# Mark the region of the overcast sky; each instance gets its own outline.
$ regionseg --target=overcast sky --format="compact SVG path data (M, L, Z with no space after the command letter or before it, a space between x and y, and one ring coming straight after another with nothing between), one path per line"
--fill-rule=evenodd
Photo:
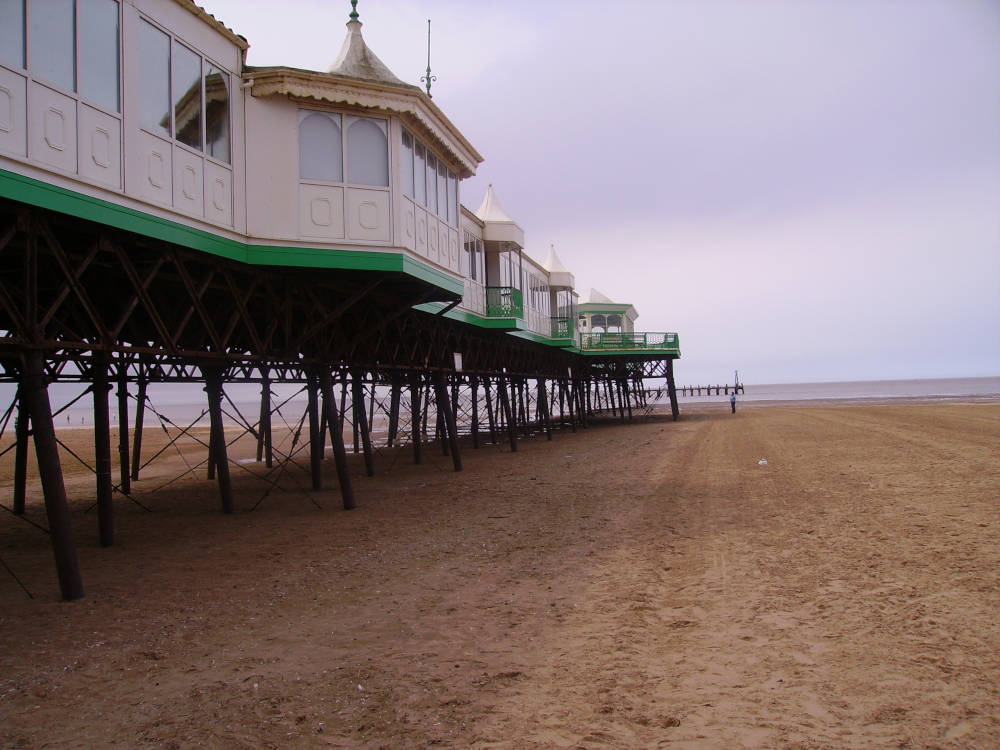
M761 0L478 2L361 0L358 7L369 47L402 79L417 84L426 66L426 19L432 19L433 98L485 158L476 177L462 182L462 202L474 211L492 182L505 209L526 231L526 251L543 262L552 243L583 293L591 287L638 308L640 330L680 332L683 357L676 367L680 383L726 381L737 367L746 383L1000 375L1000 4L994 0ZM349 2L293 0L280 5L263 0L197 0L250 42L248 63L326 70L340 51Z

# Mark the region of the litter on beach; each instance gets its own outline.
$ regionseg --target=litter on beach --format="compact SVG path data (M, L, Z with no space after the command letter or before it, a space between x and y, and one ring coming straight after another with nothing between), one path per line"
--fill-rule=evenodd
M764 466L768 465L768 462L766 458L761 458L758 462L759 465Z

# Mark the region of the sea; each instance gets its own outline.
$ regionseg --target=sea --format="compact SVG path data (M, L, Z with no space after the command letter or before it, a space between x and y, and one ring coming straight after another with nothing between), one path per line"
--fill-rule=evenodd
M1000 401L1000 376L992 377L765 384L746 384L738 400L747 404L765 405L786 402L817 402L832 401L848 404L891 402L895 400L917 400L929 402L981 402ZM172 384L150 384L147 395L150 408L144 418L145 426L186 426L196 421L205 426L208 422L203 386L199 384ZM85 392L86 384L58 383L50 386L50 399L57 429L92 427L92 396ZM254 423L259 419L260 385L233 383L224 388L229 399L222 404L228 424ZM272 405L280 407L271 422L297 424L305 412L307 394L300 385L272 384ZM682 409L686 403L727 403L729 395L708 395L703 390L702 395L677 395ZM0 383L0 418L14 398L14 386ZM112 424L118 424L117 392L113 389L108 395ZM130 387L129 420L131 427L135 418L135 385ZM651 398L656 404L666 406L665 387L658 396L654 391ZM376 422L380 422L380 413L376 411ZM6 429L13 429L12 419Z
M738 400L745 402L786 402L833 401L853 403L880 402L898 400L986 402L1000 400L1000 377L979 377L973 378L917 379L765 384L745 384L745 393L739 394ZM702 395L684 396L679 394L679 403L728 401L729 395L707 395L703 389Z

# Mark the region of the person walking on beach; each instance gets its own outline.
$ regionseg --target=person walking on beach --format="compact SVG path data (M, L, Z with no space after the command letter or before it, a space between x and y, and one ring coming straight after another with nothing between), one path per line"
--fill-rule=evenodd
M736 395L735 391L730 395L730 399L731 410L734 415L736 412Z

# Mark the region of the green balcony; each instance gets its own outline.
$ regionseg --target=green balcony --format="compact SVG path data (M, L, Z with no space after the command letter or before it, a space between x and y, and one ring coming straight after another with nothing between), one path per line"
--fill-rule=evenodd
M675 333L654 332L626 333L603 333L581 333L581 349L587 352L632 351L662 351L679 354L679 336Z
M521 290L511 287L486 287L486 317L509 318L524 318L523 298Z
M551 317L551 334L552 338L564 339L573 338L574 334L573 319L569 317Z

